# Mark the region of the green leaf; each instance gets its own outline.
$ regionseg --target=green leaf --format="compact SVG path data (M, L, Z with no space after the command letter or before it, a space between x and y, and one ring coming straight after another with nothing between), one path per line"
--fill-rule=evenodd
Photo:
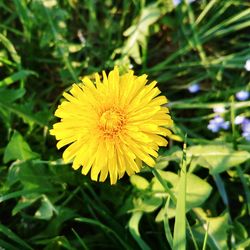
M193 157L199 158L198 159L197 163L202 166L209 169L211 174L217 174L225 171L231 168L232 167L236 167L241 164L250 159L250 153L246 151L237 151L233 150L231 146L227 145L203 145L199 146L194 146L189 148L187 152L189 159Z
M52 219L50 218L53 216L53 212L54 210L57 214L57 211L53 205L50 201L47 196L43 195L41 203L41 205L37 211L36 212L34 216L36 218L46 220Z
M24 189L17 191L8 193L0 196L0 203L1 203L8 200L20 197L21 196L29 195L33 195L37 193L48 192L52 191L48 188L44 189L40 188L33 188L31 189Z
M31 39L31 30L33 22L32 23L33 17L32 13L29 9L27 5L28 3L24 0L16 0L12 1L14 2L16 8L16 12L19 17L24 29L24 33L28 41L29 40Z
M38 76L39 75L35 72L30 70L21 70L11 75L0 81L0 87L9 85L13 83L24 79L28 76L30 75L34 75Z
M12 215L14 216L18 213L25 208L29 207L30 206L36 201L40 198L39 196L34 198L29 198L28 196L26 197L27 196L22 196L21 200L20 198L19 200L15 207L12 210Z
M148 6L144 8L143 8L138 19L135 23L135 24L130 27L125 31L124 31L123 35L128 38L126 41L125 45L122 50L122 54L127 55L133 58L137 64L141 64L140 45L142 48L146 48L146 37L148 36L149 30L150 25L154 24L159 18L161 14L160 8L155 4L152 4Z
M197 207L204 203L209 196L212 190L212 187L206 181L191 173L187 173L186 176L186 203L186 211L188 211L192 208ZM158 170L162 178L166 180L172 187L171 189L174 193L177 198L180 187L180 177L174 173ZM159 196L165 197L167 195L164 190L160 182L155 178L153 178L152 183L153 184L152 189L155 193ZM170 202L170 205L168 209L168 217L171 218L175 217L176 211L175 206L173 202ZM156 221L162 221L164 217L164 211L160 211L156 218Z
M31 160L27 161L15 162L14 167L12 166L9 173L8 180L12 181L12 183L18 181L20 181L24 187L24 189L28 189L39 188L42 190L47 189L51 191L52 192L56 192L56 188L54 184L55 180L59 180L59 178L57 179L57 175L52 174L50 170L47 166L42 164L34 163L33 160ZM34 198L34 197L29 196L29 197Z
M32 250L33 248L31 247L24 241L18 236L14 233L8 228L1 224L0 225L0 232L21 246L21 249L26 250Z
M162 198L154 196L150 193L151 194L143 194L143 193L139 195L139 197L133 200L134 208L135 211L151 212L155 211L162 203Z
M0 239L0 244L3 249L14 250L20 250L18 247L14 246L11 244L5 241Z
M138 189L143 190L147 189L149 185L149 182L144 178L138 175L133 175L130 177L130 181L134 187L135 186Z
M14 89L0 88L0 104L1 102L7 104L14 102L15 100L19 99L24 96L25 92L25 89Z
M120 243L124 249L129 249L127 242L122 238L124 237L120 237L120 235L115 231L99 221L100 220L90 219L92 218L78 217L80 218L75 218L76 221L85 223L99 227L106 233L111 233Z
M10 113L11 113L15 114L23 119L25 123L29 124L31 127L34 123L43 127L47 125L47 120L44 118L49 114L46 111L34 114L29 108L30 107L26 104L22 105L16 105L15 103L11 105L9 105L0 99L0 107L1 111L7 111Z
M139 223L143 214L142 212L134 212L131 217L129 221L128 227L129 225L129 230L131 234L136 241L140 247L141 249L146 250L150 250L150 248L145 241L142 240L139 230Z
M197 237L201 236L203 237L205 231L207 231L208 237L207 242L211 249L220 250L226 250L228 249L227 240L228 231L230 227L229 224L229 217L228 213L225 213L217 217L208 217L205 213L201 208L197 208L196 210L195 208L195 213L203 220L203 224L202 226L200 225L194 226L195 234L198 234Z
M1 88L0 89L0 116L7 127L10 128L11 126L11 113L9 109L10 103L11 103L20 98L25 94L25 90L23 89L16 89L18 90L12 89L7 89L3 87Z
M31 159L33 159L39 157L39 155L31 150L31 149L27 143L19 132L15 131L10 140L4 152L4 163L6 163L12 160L20 160L25 161Z
M57 236L53 238L48 240L44 240L43 243L47 246L43 249L46 250L58 250L62 249L69 250L75 250L76 248L72 246L72 243L68 241L66 237L64 236Z
M0 41L6 48L9 52L12 58L18 66L19 65L21 64L21 59L19 55L18 55L16 50L15 48L9 39L8 39L3 35L0 32Z
M37 239L53 237L59 235L63 226L63 224L70 220L71 220L76 217L76 213L72 209L64 207L63 208L62 206L58 208L58 214L50 219L51 220L47 221L47 227L43 229L45 230L40 231L40 233L35 235L33 238L34 240Z

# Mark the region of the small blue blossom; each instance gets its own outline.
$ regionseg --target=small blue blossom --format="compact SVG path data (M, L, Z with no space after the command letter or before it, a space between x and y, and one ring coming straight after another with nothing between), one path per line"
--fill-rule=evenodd
M215 133L219 131L221 129L227 130L228 129L230 124L229 121L224 121L224 119L220 116L215 116L214 118L210 120L208 125L207 128L213 132Z
M230 122L229 121L225 121L225 122L221 124L221 128L225 130L228 130L230 125Z
M218 132L220 128L219 128L218 124L210 122L207 127L207 128L213 132L214 133Z
M246 118L242 124L242 130L245 132L249 132L250 134L250 119L248 119Z
M243 131L242 136L248 141L250 141L250 133L244 132Z
M242 90L236 93L236 98L241 101L244 101L248 99L249 97L249 92L247 91Z
M173 4L174 6L178 6L181 2L181 0L173 0Z
M188 91L191 93L197 93L200 89L200 85L197 83L194 84L188 87Z
M214 108L213 107L213 111L216 113L223 113L227 110L222 106L219 106Z
M243 123L246 118L244 116L240 115L239 115L235 117L234 123L237 125L239 125Z
M183 0L172 0L173 2L173 4L175 7L179 5L182 1ZM191 3L197 0L188 0L187 2L190 4Z
M244 120L241 126L242 126L242 136L248 141L250 141L250 119L246 119L248 118L244 119Z
M246 62L244 68L245 66L246 71L250 71L250 60L249 58Z

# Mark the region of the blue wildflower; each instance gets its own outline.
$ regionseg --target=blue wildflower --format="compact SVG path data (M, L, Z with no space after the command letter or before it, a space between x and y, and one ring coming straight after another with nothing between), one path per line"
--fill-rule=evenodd
M214 108L213 107L213 111L216 113L223 113L227 110L222 106L219 106Z
M217 132L221 129L227 130L228 129L230 124L229 121L225 121L221 116L215 116L214 118L210 120L208 125L207 128L213 132Z
M234 123L237 125L239 125L243 123L246 118L244 116L240 115L239 115L235 117Z
M182 1L183 0L172 0L173 2L173 4L175 7L179 5ZM190 4L191 3L197 0L188 0L187 2Z
M250 71L250 60L249 58L246 62L244 68L245 66L246 71Z
M200 85L197 83L194 84L188 87L188 91L191 93L195 93L199 91L200 89Z
M242 136L248 141L250 141L250 119L248 119L246 118L242 124Z
M247 91L242 90L236 93L236 98L241 101L244 101L248 99L249 97L249 92Z

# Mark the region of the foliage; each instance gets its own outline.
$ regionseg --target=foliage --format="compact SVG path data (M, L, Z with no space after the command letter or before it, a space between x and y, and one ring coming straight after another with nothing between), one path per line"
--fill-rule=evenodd
M241 125L234 125L234 118L239 115L249 117L250 100L236 101L234 95L241 90L250 91L249 72L243 67L250 56L249 41L250 5L247 1L233 0L198 0L191 3L186 0L176 6L169 0L139 1L43 0L0 0L0 154L0 249L12 250L23 249L122 249L185 249L246 249L250 247L249 233L250 197L250 144L242 134ZM116 186L110 186L108 181L102 184L93 182L78 171L73 171L70 165L65 165L55 147L56 142L48 132L55 120L53 114L64 90L85 75L91 76L95 72L111 69L117 63L124 72L132 67L138 74L145 73L152 79L158 79L160 90L169 98L169 107L174 121L173 132L168 149L161 148L155 169L145 167L141 173L130 178L124 177ZM230 123L230 129L213 133L207 129L208 121L218 115ZM201 91L191 94L187 88L198 83ZM226 110L219 115L211 110L222 106ZM182 150L186 135L187 149Z

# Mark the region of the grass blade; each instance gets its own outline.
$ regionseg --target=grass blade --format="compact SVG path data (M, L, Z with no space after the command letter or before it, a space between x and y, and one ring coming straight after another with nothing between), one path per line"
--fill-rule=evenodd
M186 137L185 140L183 148L183 156L181 168L180 178L178 194L177 198L176 211L176 215L174 228L173 249L176 250L185 250L186 248L186 215L185 217L186 211Z
M97 220L83 217L78 217L80 218L75 218L75 221L77 221L89 224L100 227L102 229L106 232L108 233L109 232L117 239L124 248L125 249L130 249L129 247L123 239L113 230L109 227L105 225Z
M164 224L165 235L168 242L172 250L173 246L173 238L170 228L169 221L167 213L167 210L169 205L170 199L170 195L167 199L164 209L165 209Z
M206 250L207 243L208 237L209 226L209 222L207 222L206 232L204 238L202 250Z
M8 228L3 225L0 225L0 232L21 246L23 250L29 249L27 250L32 250L33 248L31 247L24 241L18 236L14 233Z

